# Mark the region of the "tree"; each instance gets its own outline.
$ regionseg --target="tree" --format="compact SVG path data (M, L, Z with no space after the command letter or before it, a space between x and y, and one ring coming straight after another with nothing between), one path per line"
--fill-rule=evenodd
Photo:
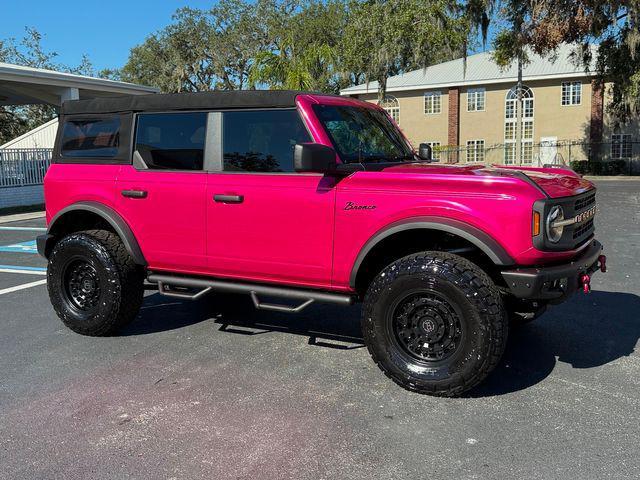
M213 89L233 90L247 88L252 63L261 51L268 50L274 45L269 35L276 27L280 28L298 5L297 1L281 0L258 0L254 2L239 0L221 0L209 11L187 8L180 9L174 15L172 24L147 38L144 43L133 48L127 63L120 72L121 78L126 81L156 86L165 92L202 91Z
M36 29L27 27L23 38L19 41L13 38L0 40L0 61L25 66L83 74L91 74L93 70L87 57L83 56L81 64L77 67L70 67L57 62L58 53L45 50L42 44L43 37ZM0 145L54 118L56 114L56 108L50 105L25 105L23 106L8 106L0 107Z
M275 88L319 91L336 93L348 82L340 70L340 46L347 20L347 10L344 2L332 1L326 2L315 1L310 2L290 16L284 25L271 25L269 36L273 42L273 49L259 52L252 66L249 79L252 86L260 84Z
M344 65L349 72L363 72L367 81L376 80L379 86L378 95L381 101L385 96L388 77L413 69L422 68L432 64L460 57L465 54L470 26L469 21L460 5L455 0L435 0L427 2L420 0L353 0L350 5L349 21L344 36Z
M495 49L494 58L498 64L506 66L516 60L519 52L525 52L523 60L526 64L526 48L530 49L538 55L553 55L559 46L564 43L575 44L574 60L588 70L593 63L601 81L607 80L613 82L612 102L609 106L610 112L621 121L640 114L640 5L637 1L621 0L541 0L534 2L523 2L519 0L472 0L476 12L475 23L479 23L478 11L496 9L499 13L498 19L503 25L493 43ZM593 58L593 45L596 45L596 59Z

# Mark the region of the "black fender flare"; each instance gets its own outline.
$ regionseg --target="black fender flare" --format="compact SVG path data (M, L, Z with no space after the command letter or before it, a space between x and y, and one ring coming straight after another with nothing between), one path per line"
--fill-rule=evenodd
M485 232L473 226L458 220L443 217L423 216L400 220L390 224L377 232L367 241L361 249L352 268L349 282L350 288L355 288L358 271L367 255L375 246L388 237L399 232L410 230L437 230L453 234L465 239L477 247L490 258L495 265L504 266L515 265L514 260L496 240Z
M38 239L38 249L42 255L49 250L46 245L55 239L55 228L56 222L66 214L73 211L86 211L98 215L107 222L111 226L122 241L127 251L131 256L136 264L146 266L147 263L137 240L130 227L122 217L113 209L101 203L92 201L78 202L70 205L59 211L52 219L48 227L47 234L43 236L43 240Z

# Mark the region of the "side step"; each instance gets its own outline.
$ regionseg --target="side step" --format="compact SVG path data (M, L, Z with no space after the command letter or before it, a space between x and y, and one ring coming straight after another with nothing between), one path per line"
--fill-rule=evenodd
M353 295L323 292L310 290L254 284L239 283L230 281L197 278L183 277L151 273L146 280L157 285L159 293L172 297L195 300L213 291L236 293L249 293L256 309L276 311L290 313L298 313L314 302L331 303L345 306L352 305L355 299ZM298 300L302 302L297 306L280 305L260 302L258 295L262 295ZM194 289L199 290L196 294L181 291L185 289Z

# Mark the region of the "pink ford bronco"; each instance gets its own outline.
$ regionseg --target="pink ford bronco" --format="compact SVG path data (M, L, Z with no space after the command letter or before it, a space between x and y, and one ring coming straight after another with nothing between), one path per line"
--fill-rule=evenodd
M562 302L578 289L588 291L591 273L606 267L601 244L594 239L595 187L569 169L511 168L431 164L431 149L424 143L416 153L385 111L373 104L342 97L283 91L246 91L137 96L66 102L62 108L53 161L45 180L48 232L37 239L39 252L48 259L48 290L54 310L71 330L86 335L110 335L134 319L141 305L146 282L165 295L194 300L212 291L248 294L258 309L297 313L317 301L347 306L362 301L362 336L375 363L402 387L425 394L456 396L480 383L498 363L504 350L509 324L533 320L551 304Z

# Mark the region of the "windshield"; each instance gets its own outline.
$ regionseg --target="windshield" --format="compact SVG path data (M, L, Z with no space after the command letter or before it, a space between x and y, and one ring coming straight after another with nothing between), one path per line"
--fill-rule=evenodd
M348 106L314 105L314 111L325 128L335 148L344 163L393 162L415 160L414 154L396 127L384 112L372 108Z

